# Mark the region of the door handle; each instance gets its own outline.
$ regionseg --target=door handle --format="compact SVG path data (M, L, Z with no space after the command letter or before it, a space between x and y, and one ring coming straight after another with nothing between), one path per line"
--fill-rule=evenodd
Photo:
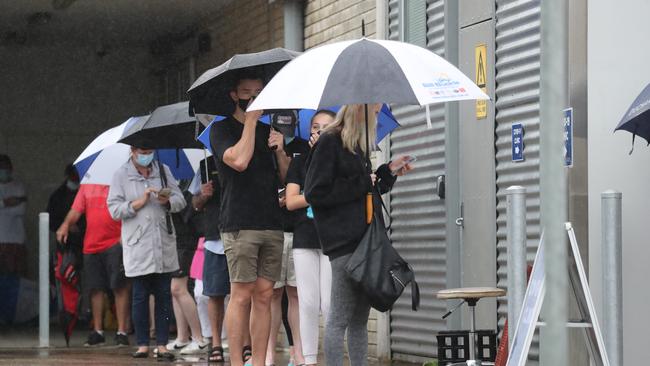
M464 204L461 202L459 206L460 216L455 220L455 224L459 227L464 228Z
M464 227L464 219L463 217L459 217L455 220L455 224L460 227Z

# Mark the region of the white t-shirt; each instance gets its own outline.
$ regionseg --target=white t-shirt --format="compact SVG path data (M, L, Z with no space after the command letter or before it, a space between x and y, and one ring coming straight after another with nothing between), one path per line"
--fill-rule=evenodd
M25 240L24 217L27 203L23 202L16 206L10 207L5 207L4 203L4 199L11 197L26 197L26 193L23 184L15 180L5 183L0 183L0 243L24 244Z

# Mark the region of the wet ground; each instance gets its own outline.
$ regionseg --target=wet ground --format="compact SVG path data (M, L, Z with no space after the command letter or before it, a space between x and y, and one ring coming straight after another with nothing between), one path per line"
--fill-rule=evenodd
M71 341L70 347L66 347L64 338L58 330L54 329L51 332L50 348L38 348L38 334L37 329L29 328L2 328L0 332L0 365L45 365L49 366L58 365L134 365L150 365L159 364L178 365L208 365L207 361L204 356L188 356L184 358L180 358L173 362L157 362L157 359L152 357L142 360L132 359L131 354L136 347L118 347L112 345L113 334L107 333L107 346L92 348L82 347L88 334L82 330L76 330ZM276 362L277 366L288 365L288 353L278 351ZM415 364L391 363L397 366L412 366ZM388 365L370 361L369 366ZM228 362L220 365L228 366ZM210 365L219 365L214 362ZM133 336L130 341L134 341Z

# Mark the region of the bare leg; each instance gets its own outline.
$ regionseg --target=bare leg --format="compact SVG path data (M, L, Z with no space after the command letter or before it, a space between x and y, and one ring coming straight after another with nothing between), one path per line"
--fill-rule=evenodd
M273 294L273 288L274 282L264 278L259 277L255 283L254 288L252 304L251 328L251 332L253 355L253 366L264 366L267 345L270 332L271 318L271 301Z
M171 288L174 301L174 313L177 317L177 328L183 325L183 330L184 338L179 337L181 333L179 329L177 331L179 335L177 338L184 342L188 340L187 330L188 324L191 331L192 339L193 340L198 342L203 340L196 304L189 292L187 288L188 277L183 277L181 278L173 278ZM177 304L181 313L179 318L183 318L183 324L178 321L179 317L176 313L176 306Z
M282 298L284 290L284 287L281 288L273 289L273 293L271 301L271 320L269 337L267 347L265 364L268 365L275 364L275 360L277 341L277 337L282 321Z
M231 292L229 305L226 312L225 321L228 335L230 354L230 361L232 366L243 366L242 353L242 349L245 344L246 330L250 314L251 298L255 290L256 282L251 283L231 283ZM218 335L213 335L213 339Z
M293 337L294 351L294 358L297 365L301 365L305 363L305 360L303 355L299 322L299 302L298 300L297 287L287 286L286 289L289 302L288 313L289 321L291 328Z
M104 296L104 292L100 290L92 290L91 293L91 308L93 319L93 324L94 330L99 332L103 330L103 312Z
M221 336L224 320L224 297L209 297L208 304L208 311L213 335L212 340L212 347L218 347L222 346Z
M118 331L124 334L128 334L129 325L130 311L130 301L131 285L130 283L121 288L115 289L113 291L115 297L116 315L118 326Z

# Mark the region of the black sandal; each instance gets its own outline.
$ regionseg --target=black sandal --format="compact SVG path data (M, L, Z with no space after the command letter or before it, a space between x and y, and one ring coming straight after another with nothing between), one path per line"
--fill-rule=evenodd
M211 352L209 352L208 361L208 363L223 363L225 362L224 355L224 351L223 347L219 346L212 348Z
M252 356L252 350L251 346L248 345L243 347L243 351L242 354L243 358L243 362L246 363L251 360Z
M175 356L172 352L166 351L168 352L158 352L157 359L159 361L173 361L175 360Z

